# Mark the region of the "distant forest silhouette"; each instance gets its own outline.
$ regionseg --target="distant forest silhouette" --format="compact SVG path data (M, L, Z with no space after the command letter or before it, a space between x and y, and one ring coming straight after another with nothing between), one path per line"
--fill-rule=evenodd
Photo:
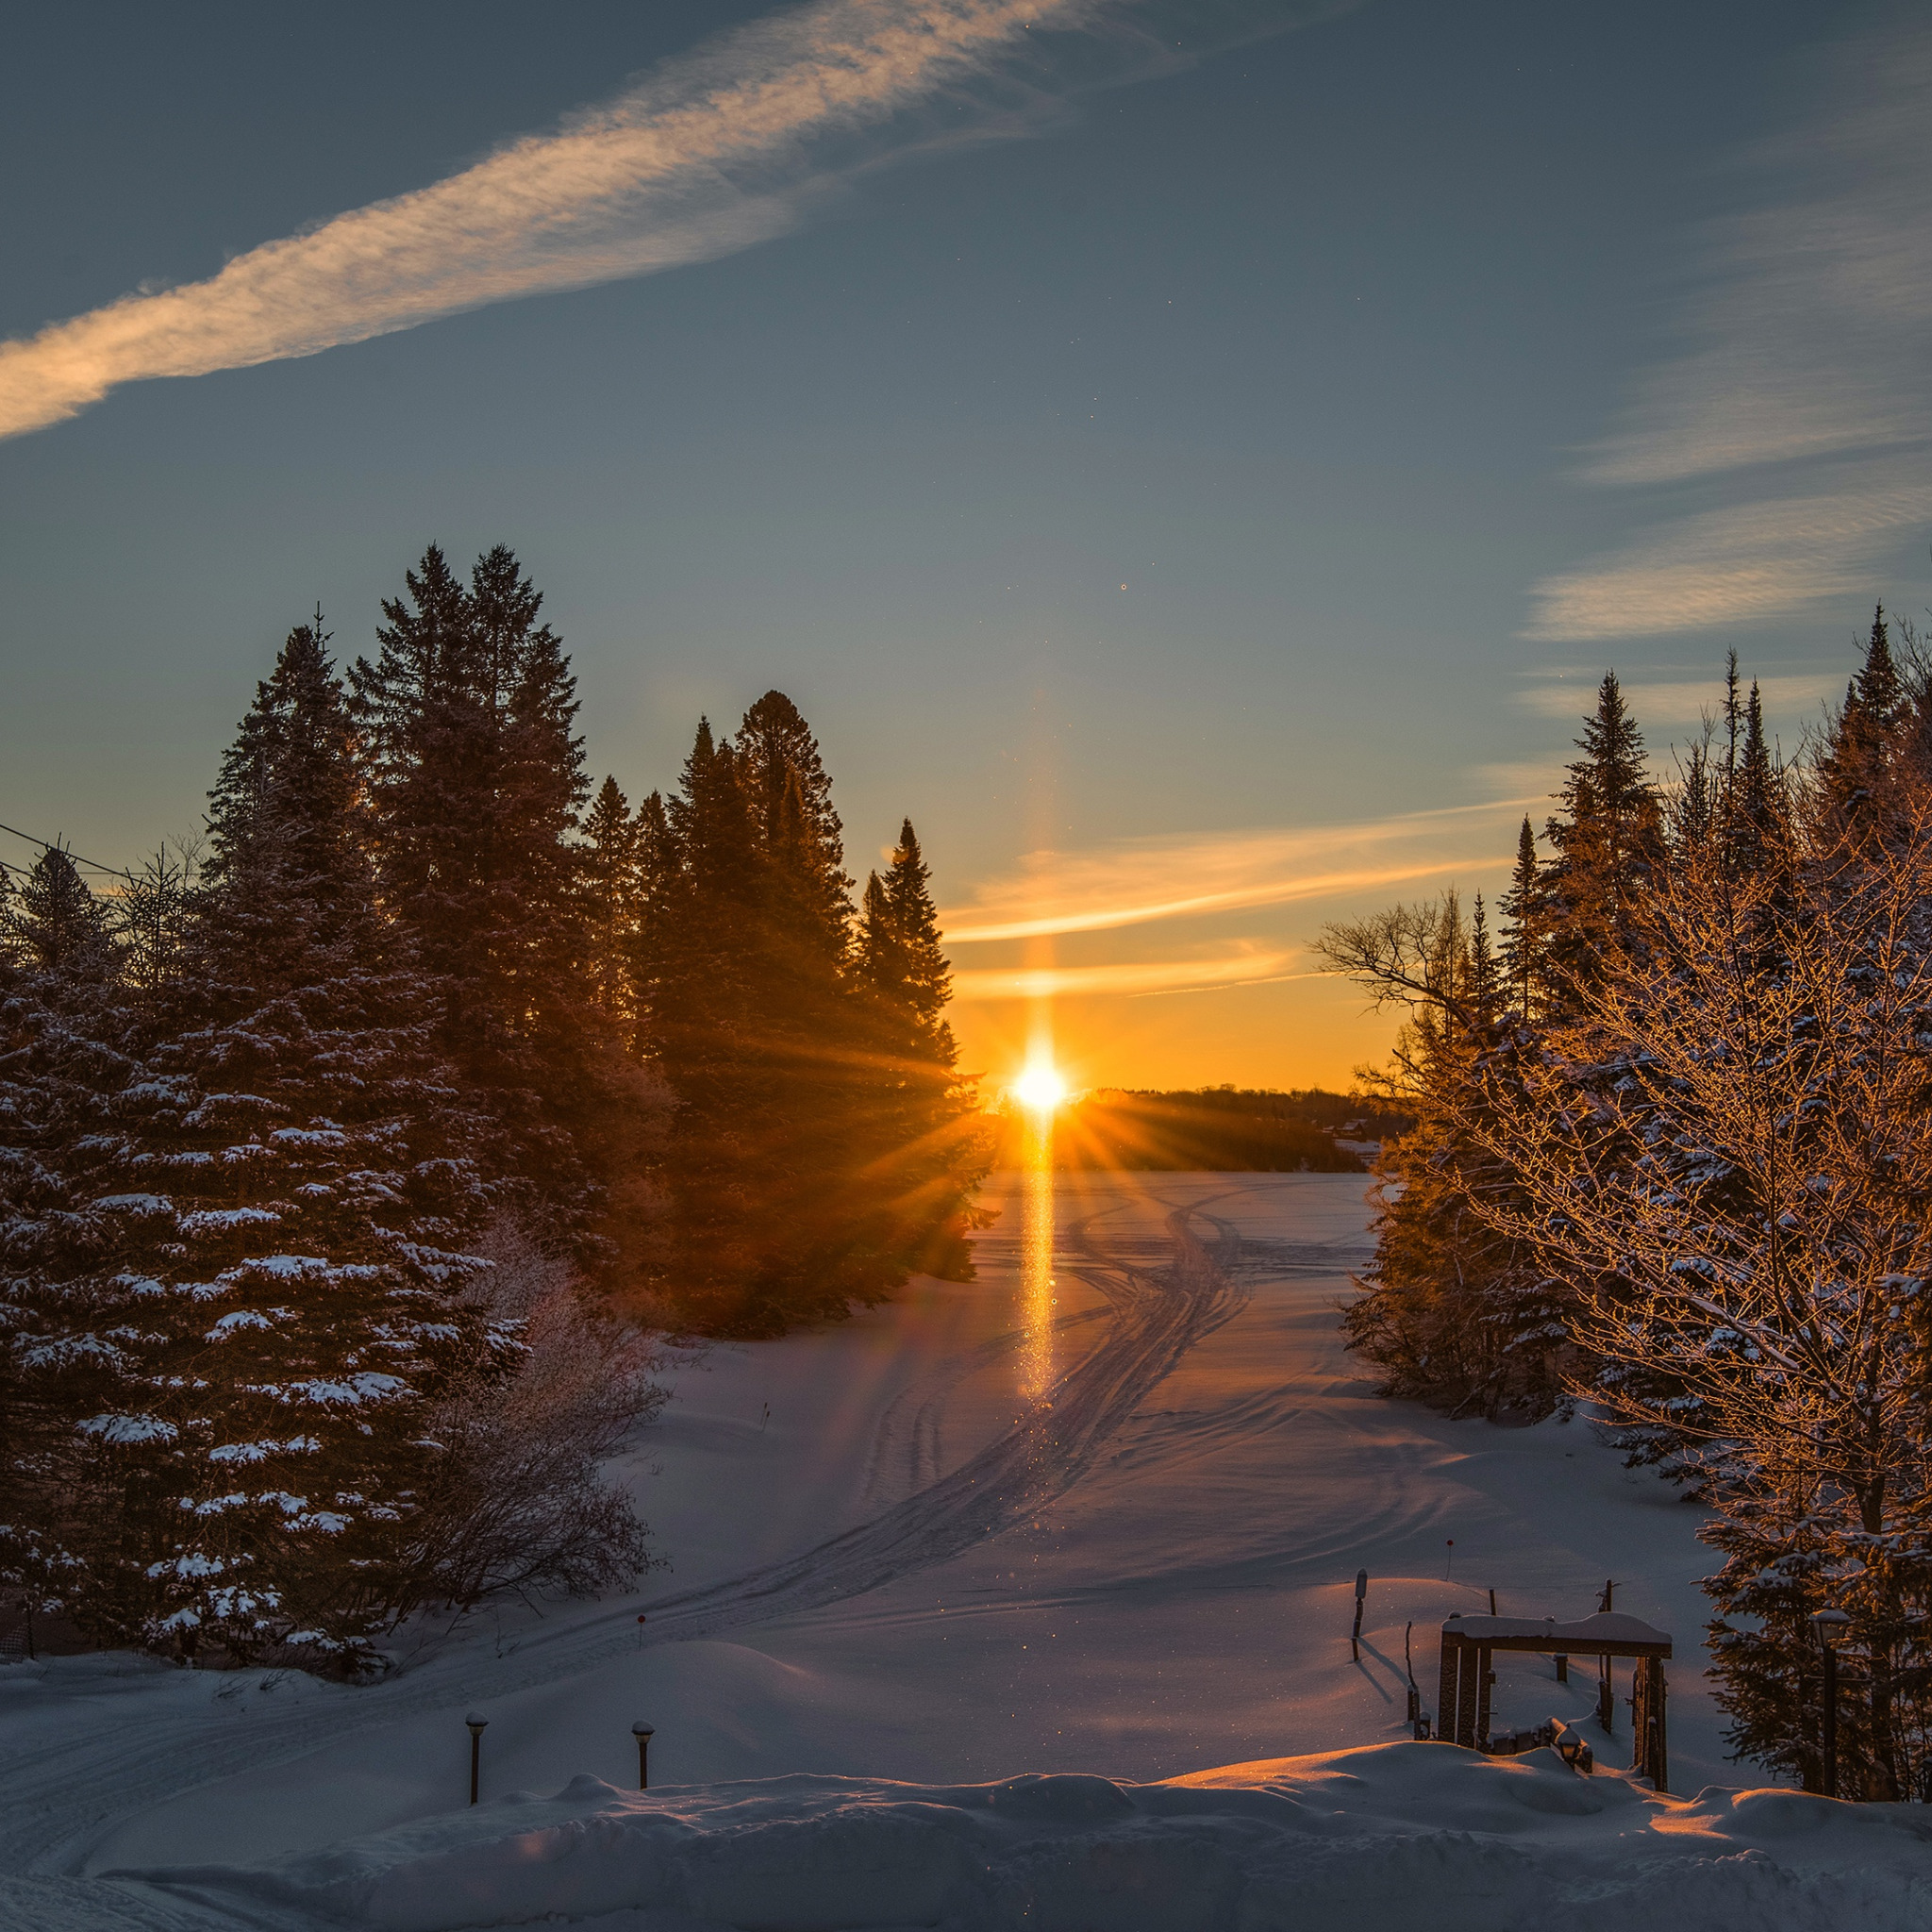
M1410 1117L1384 1101L1315 1089L1280 1091L1223 1087L1175 1091L1095 1089L1078 1094L1056 1111L1051 1142L1053 1166L1063 1171L1182 1171L1360 1173L1368 1168L1361 1150L1339 1142L1374 1142L1410 1124ZM1017 1166L1029 1158L1030 1123L1019 1110L1008 1109L994 1116L995 1165Z

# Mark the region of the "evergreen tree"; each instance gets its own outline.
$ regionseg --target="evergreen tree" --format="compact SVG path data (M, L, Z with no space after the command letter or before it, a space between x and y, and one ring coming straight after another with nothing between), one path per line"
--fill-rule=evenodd
M522 1209L590 1257L610 1257L591 1224L610 1208L608 1190L649 1139L650 1107L621 1034L598 1009L573 829L587 792L574 679L558 639L539 618L542 601L508 549L499 545L478 558L466 591L434 545L406 579L407 598L385 601L377 660L351 668L352 711L371 808L369 836L382 893L425 970L439 981L445 1016L441 1041L511 1136L514 1170L525 1185Z
M1424 1400L1451 1412L1537 1420L1560 1406L1570 1361L1564 1299L1523 1243L1497 1235L1474 1209L1474 1197L1515 1192L1510 1169L1481 1146L1463 1120L1490 1087L1517 1085L1515 1029L1500 1029L1486 1008L1487 974L1453 891L1438 907L1402 908L1376 921L1329 928L1321 944L1333 965L1357 976L1379 1002L1402 1004L1411 1011L1381 1085L1389 1099L1414 1121L1410 1129L1386 1142L1376 1168L1375 1255L1357 1284L1363 1291L1342 1315L1349 1346L1376 1367L1387 1394Z
M1541 878L1551 994L1561 1000L1573 987L1593 980L1615 949L1630 942L1635 909L1662 862L1662 806L1649 774L1641 735L1625 708L1616 675L1607 671L1599 690L1598 704L1576 742L1584 757L1571 764L1560 798L1564 810L1549 820L1544 832L1557 856Z
M678 1101L664 1166L675 1210L670 1286L699 1325L738 1332L773 1333L794 1321L830 1318L891 1291L913 1266L962 1269L965 1201L981 1169L966 1120L971 1102L954 1070L956 1049L942 1015L950 984L917 841L908 824L888 879L872 878L855 934L840 824L816 740L790 699L770 691L748 710L737 738L716 741L702 722L676 796L647 799L639 815L642 905L637 984L651 1053Z
M757 830L729 742L716 742L708 721L701 719L677 793L666 802L654 794L643 807L645 890L639 976L653 1058L677 1102L663 1162L672 1209L671 1288L696 1325L719 1329L762 1319L745 1313L758 1264L758 1183L774 1149L769 1084L756 1043L755 962L760 941L762 896Z
M1817 766L1824 806L1831 829L1827 836L1862 835L1877 828L1887 809L1890 770L1895 743L1907 718L1907 695L1891 652L1888 623L1881 604L1875 608L1861 668L1851 681Z
M1537 1013L1541 985L1542 942L1542 891L1534 831L1526 814L1520 829L1517 857L1510 884L1500 904L1506 922L1502 964L1518 1014L1526 1022Z
M864 1184L891 1216L880 1245L894 1282L907 1268L959 1279L971 1278L972 1263L964 1230L974 1223L969 1202L991 1159L973 1135L974 1086L957 1075L958 1046L944 1014L952 985L925 863L910 819L904 821L886 880L869 874L854 958L854 974L872 1008L875 1031L870 1124L877 1153L861 1172Z
M110 968L112 956L82 924L84 944L57 946L43 928L19 949L0 949L0 1583L33 1613L83 1610L93 1592L98 1541L115 1500L95 1479L80 1420L142 1399L140 1366L125 1344L142 1331L128 1284L98 1270L101 1219L72 1160L76 1152L112 1140L111 1094L139 1076L139 1067L120 1043L130 1028L110 978L75 971L77 963ZM41 872L54 905L75 910L74 869L61 854ZM18 910L0 893L8 932Z
M43 848L21 882L0 904L1 933L9 951L33 972L78 983L104 981L115 970L114 950L109 911L87 886L71 854L58 843Z
M100 1634L193 1648L211 1640L242 1657L289 1642L355 1661L425 1586L410 1557L410 1529L438 1454L422 1427L430 1404L501 1359L461 1291L476 1265L460 1249L491 1203L475 1154L485 1133L435 1053L436 991L400 957L358 844L346 707L317 628L292 632L224 762L211 810L212 852L192 960L171 1013L149 1011L142 1061L124 1063L103 1095L110 1129L70 1141L63 1152L85 1241L37 1257L37 1273L70 1307L119 1313L104 1339L119 1352L124 1389L77 1424L90 1453L86 1485L114 1499L89 1540L83 1617Z
M200 967L242 968L252 987L290 988L325 964L367 952L376 941L377 922L352 746L355 736L318 608L313 624L292 629L223 760L208 813L210 850L202 878Z
M613 776L607 776L584 819L580 874L588 996L608 1015L633 1054L641 1050L640 1015L635 974L641 902L641 848L643 837L642 814L634 817Z

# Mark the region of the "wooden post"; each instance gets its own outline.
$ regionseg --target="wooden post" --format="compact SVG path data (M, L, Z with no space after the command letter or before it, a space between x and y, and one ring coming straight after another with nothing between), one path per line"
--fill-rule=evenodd
M1477 1702L1480 1649L1471 1640L1463 1639L1460 1644L1460 1665L1457 1693L1455 1742L1469 1748L1476 1748Z
M1567 1655L1557 1654L1555 1657L1557 1682L1565 1684L1569 1681L1568 1673L1569 1658Z
M1607 1736L1613 1735L1614 1686L1611 1660L1607 1655L1599 1657L1600 1681L1597 1716L1601 1727Z
M1441 1641L1436 1729L1438 1738L1453 1742L1460 1741L1457 1731L1458 1665L1463 1644L1459 1635L1446 1630L1442 1634Z
M1665 1686L1662 1659L1654 1656L1638 1659L1634 1674L1633 1707L1634 1750L1632 1770L1650 1779L1657 1792L1666 1792L1668 1776Z
M1473 1722L1471 1744L1478 1750L1487 1749L1490 1736L1491 1707L1491 1689L1495 1676L1492 1665L1492 1651L1489 1645L1478 1643L1475 1649L1476 1705Z

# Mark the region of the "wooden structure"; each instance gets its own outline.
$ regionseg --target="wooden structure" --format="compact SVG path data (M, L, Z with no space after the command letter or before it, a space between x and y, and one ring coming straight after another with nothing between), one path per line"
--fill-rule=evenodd
M1601 1612L1588 1618L1567 1622L1487 1616L1452 1617L1442 1624L1437 1737L1474 1749L1489 1749L1493 1656L1497 1651L1541 1654L1566 1660L1571 1656L1596 1656L1601 1661L1605 1692L1599 1714L1606 1731L1610 1730L1608 1684L1612 1658L1635 1659L1633 1770L1649 1778L1657 1791L1666 1791L1668 1774L1664 1662L1674 1655L1671 1637L1629 1615Z

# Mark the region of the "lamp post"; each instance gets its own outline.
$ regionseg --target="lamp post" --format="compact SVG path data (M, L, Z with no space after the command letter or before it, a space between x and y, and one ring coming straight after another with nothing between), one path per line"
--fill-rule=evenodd
M1836 1653L1832 1639L1851 1622L1850 1616L1842 1610L1826 1609L1814 1613L1810 1620L1817 1633L1822 1652L1823 1690L1822 1743L1824 1795L1836 1798L1838 1780L1837 1747L1838 1695Z
M471 1757L470 1805L477 1805L479 1794L480 1760L480 1739L489 1720L479 1713L472 1711L465 1720L471 1738Z
M648 1790L648 1774L647 1757L649 1742L654 1733L654 1726L640 1719L632 1724L632 1731L637 1740L639 1752L640 1778L639 1790Z

